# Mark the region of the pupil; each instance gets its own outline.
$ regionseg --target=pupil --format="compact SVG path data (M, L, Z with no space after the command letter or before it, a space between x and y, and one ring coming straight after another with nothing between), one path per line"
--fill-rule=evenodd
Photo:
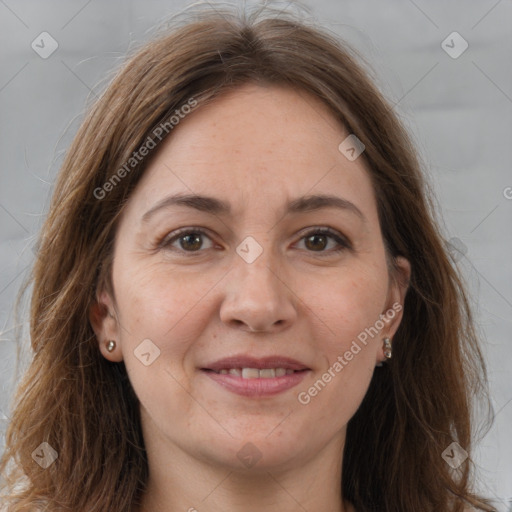
M187 246L187 244L189 249L199 249L201 245L200 236L201 235L195 234L188 234L183 237L183 241L184 239L185 241L184 245L183 242L182 245L183 248L188 248L183 245ZM189 244L189 241L195 239L196 244L193 243Z
M309 237L308 236L307 242L311 240L319 241L318 240L319 238L324 240L324 243L325 241L325 236L323 235L313 235ZM325 242L321 248L320 246L320 249L324 248L325 246ZM318 249L318 246L317 247Z

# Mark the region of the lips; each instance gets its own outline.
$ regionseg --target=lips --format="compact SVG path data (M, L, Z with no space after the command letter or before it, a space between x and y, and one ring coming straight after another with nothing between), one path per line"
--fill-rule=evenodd
M242 355L221 359L206 365L201 369L207 371L212 371L218 373L226 373L223 371L240 370L240 375L243 370L258 370L261 377L272 377L271 372L260 371L263 370L279 370L280 374L284 369L286 374L311 369L302 363L296 360L283 356L270 356L263 358L257 358L250 356ZM256 376L255 372L252 372L252 378Z
M310 371L308 367L299 361L282 356L270 356L263 358L257 358L250 356L241 355L222 359L213 362L200 369L203 374L225 389L233 393L247 397L258 398L269 397L281 393L298 385Z

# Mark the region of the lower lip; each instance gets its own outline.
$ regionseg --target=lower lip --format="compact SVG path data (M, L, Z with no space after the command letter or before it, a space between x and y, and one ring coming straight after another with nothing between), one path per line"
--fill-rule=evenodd
M239 395L251 397L259 397L276 395L294 387L300 383L310 371L308 370L302 371L287 375L271 378L265 378L245 379L236 375L216 373L212 371L200 370L207 376L228 390Z

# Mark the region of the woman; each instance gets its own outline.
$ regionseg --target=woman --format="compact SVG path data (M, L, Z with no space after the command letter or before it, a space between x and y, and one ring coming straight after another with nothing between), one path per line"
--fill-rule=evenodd
M248 16L209 10L144 46L129 60L88 114L68 153L58 178L33 273L30 334L35 356L19 388L7 436L2 470L15 461L5 480L14 485L3 497L9 511L34 510L113 511L328 510L337 512L494 510L472 491L470 398L485 385L486 374L465 292L443 246L414 149L394 113L347 48L330 35L288 14Z

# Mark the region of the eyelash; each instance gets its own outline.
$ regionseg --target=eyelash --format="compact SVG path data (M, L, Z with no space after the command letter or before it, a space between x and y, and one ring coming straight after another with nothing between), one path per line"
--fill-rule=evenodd
M189 227L178 230L163 238L158 244L158 249L162 248L187 254L191 256L199 255L203 251L200 249L196 251L187 251L180 248L178 249L170 247L172 243L187 234L200 234L210 238L208 234L204 229L200 228ZM302 236L300 240L316 234L327 235L334 240L340 246L335 249L327 251L306 251L308 252L321 254L324 253L330 254L352 249L351 244L343 237L335 231L330 228L324 227L313 228Z

